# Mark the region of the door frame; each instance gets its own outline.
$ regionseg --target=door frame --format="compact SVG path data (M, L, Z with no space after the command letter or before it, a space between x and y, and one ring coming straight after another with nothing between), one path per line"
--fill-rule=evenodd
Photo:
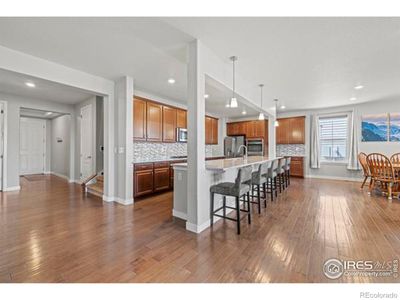
M0 132L0 136L3 135L3 157L2 168L0 172L2 172L2 187L0 190L1 191L3 192L8 190L7 185L7 144L8 140L7 135L7 106L7 101L3 100L0 100L0 104L4 105L3 106L3 122L2 126L3 132ZM9 189L13 191L13 188Z
M44 140L43 153L43 172L41 173L45 174L46 173L46 169L47 155L48 155L47 150L47 145L48 141L47 136L47 126L46 119L37 118L23 117L19 116L19 121L21 125L21 118L30 119L36 119L41 120L44 122L43 133ZM18 172L19 176L28 175L30 174L21 174L20 169L20 160L19 158ZM20 125L19 134L19 140L21 136L21 127ZM20 155L20 149L19 147L19 151L18 155Z
M82 121L82 110L87 107L89 106L91 111L90 115L91 119L92 136L91 137L91 146L92 158L91 169L92 173L96 173L96 132L97 128L94 125L96 114L95 108L93 104L94 103L86 103L79 108L79 116L80 120L79 125L79 131L80 136L79 147L79 179L77 180L81 181L85 179L86 178L82 178L83 163L82 150L82 128L83 130Z

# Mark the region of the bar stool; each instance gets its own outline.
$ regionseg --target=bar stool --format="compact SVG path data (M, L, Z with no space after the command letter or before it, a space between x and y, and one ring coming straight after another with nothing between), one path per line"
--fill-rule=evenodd
M273 201L274 195L274 193L276 198L277 196L277 178L278 162L279 164L278 159L274 159L276 160L273 160L271 166L268 170L268 172L266 176L267 178L267 191L270 193L271 197L271 201Z
M287 188L290 184L290 171L291 161L291 157L287 157L286 160L285 167L284 165L285 172L286 182L286 186Z
M285 175L285 171L284 167L286 162L286 158L281 158L278 160L277 177L277 178L279 186L279 192L281 193L283 188L284 189L285 189L285 185L284 180L285 180L284 175Z
M214 215L229 220L236 221L237 225L237 234L240 234L240 219L241 221L240 212L242 211L247 213L248 223L251 224L250 192L250 187L252 176L252 166L247 166L239 169L235 182L225 182L219 183L210 187L210 191L211 205L210 209L211 213L210 216L210 220L211 226L213 226L214 220ZM223 195L223 203L221 207L215 210L214 209L214 195L217 194ZM235 207L227 206L226 203L226 196L235 197ZM236 211L236 218L233 218L226 216L226 208L232 209ZM242 210L240 207L240 200L243 196L244 206ZM223 210L223 215L216 214L219 210ZM247 210L246 208L247 203Z
M267 175L268 171L271 166L272 162L268 162L259 165L257 171L253 172L252 175L252 182L251 180L252 188L252 193L251 197L252 199L257 198L257 201L250 201L250 203L253 203L258 205L258 212L260 215L261 211L261 187L263 190L264 207L268 206L267 205L266 187L267 179ZM254 196L254 192L255 188L257 192L257 197Z

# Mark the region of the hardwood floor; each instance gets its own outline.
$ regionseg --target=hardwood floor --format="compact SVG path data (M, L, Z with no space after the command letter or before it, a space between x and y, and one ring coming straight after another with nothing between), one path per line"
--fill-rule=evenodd
M358 183L305 179L293 179L291 187L259 214L253 213L252 225L242 222L242 234L237 236L234 222L222 222L198 235L185 231L183 223L171 219L172 193L166 193L138 202L133 207L103 202L98 198L82 196L80 187L53 176L43 176L33 179L21 178L22 191L1 193L0 209L0 282L399 282L399 278L342 277L337 280L327 279L322 272L323 262L329 258L383 261L400 258L400 200L389 201L379 195L368 196L366 191L360 192Z

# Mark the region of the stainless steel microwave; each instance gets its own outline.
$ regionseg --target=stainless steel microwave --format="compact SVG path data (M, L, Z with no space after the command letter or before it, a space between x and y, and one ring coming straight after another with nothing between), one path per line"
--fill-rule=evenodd
M177 128L176 131L176 138L177 142L187 142L187 129L185 128Z

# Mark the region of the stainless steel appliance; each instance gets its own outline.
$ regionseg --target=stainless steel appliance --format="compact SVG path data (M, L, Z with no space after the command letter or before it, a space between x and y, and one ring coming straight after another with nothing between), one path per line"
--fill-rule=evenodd
M176 138L177 142L187 142L187 129L185 128L177 128L176 131Z
M248 155L251 156L263 156L264 154L264 140L260 138L261 139L248 139L247 141L247 145Z
M228 158L242 156L244 155L245 151L244 147L240 147L245 144L245 136L226 136L224 140L224 156Z

